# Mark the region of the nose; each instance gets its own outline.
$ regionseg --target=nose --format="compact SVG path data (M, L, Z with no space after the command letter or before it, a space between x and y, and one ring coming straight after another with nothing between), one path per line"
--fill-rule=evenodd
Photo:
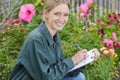
M63 22L67 22L67 17L63 15L62 15L60 16L59 17L59 21Z
M64 16L62 14L59 18L60 21L64 21Z

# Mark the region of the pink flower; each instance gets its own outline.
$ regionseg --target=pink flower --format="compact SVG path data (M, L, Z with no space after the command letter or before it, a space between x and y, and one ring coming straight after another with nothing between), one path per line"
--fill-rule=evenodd
M78 16L81 18L86 17L84 18L88 17L88 14L86 13L82 13Z
M78 13L80 11L85 14L88 12L88 8L89 9L87 4L85 3L81 5L77 7L77 9Z
M93 3L95 1L91 0L86 0L86 3L89 5Z
M116 42L118 41L116 34L117 33L112 32L112 36L115 43Z
M19 18L27 22L31 22L33 16L35 15L34 6L33 4L26 4L22 6L21 6L19 14Z
M115 47L116 46L120 48L120 42L116 42L118 43L115 43Z
M97 21L99 25L100 24L101 24L102 21L99 17Z
M77 7L77 11L80 13L79 17L82 18L83 17L87 17L88 15L88 10L89 8L87 4L85 4L87 3L83 4Z
M106 39L102 42L106 44L109 49L114 49L113 41L109 39Z

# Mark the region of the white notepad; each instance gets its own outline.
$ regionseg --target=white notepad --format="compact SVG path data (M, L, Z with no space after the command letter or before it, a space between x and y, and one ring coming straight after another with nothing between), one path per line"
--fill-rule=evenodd
M85 66L85 65L90 63L94 61L95 55L94 53L96 52L100 54L98 50L95 48L87 52L86 58L81 61L83 62L78 63L80 64L74 65L76 66L69 71L69 72L79 68Z

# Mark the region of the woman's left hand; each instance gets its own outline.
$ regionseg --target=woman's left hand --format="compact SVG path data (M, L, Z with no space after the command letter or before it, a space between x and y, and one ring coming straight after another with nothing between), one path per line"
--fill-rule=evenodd
M98 50L96 49L94 49L94 55L95 53L94 61L95 61L99 58L100 54Z

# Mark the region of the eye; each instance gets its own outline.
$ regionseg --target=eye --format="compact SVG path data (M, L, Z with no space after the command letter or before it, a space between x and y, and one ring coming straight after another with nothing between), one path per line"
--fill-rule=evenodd
M61 14L57 12L58 13L54 13L54 15L58 16L62 15Z
M59 17L63 15L62 14L63 13L58 12L54 13L54 15L59 16ZM69 15L68 13L64 13L63 16L66 17L70 16Z
M68 14L64 14L64 16L68 17L70 15Z

